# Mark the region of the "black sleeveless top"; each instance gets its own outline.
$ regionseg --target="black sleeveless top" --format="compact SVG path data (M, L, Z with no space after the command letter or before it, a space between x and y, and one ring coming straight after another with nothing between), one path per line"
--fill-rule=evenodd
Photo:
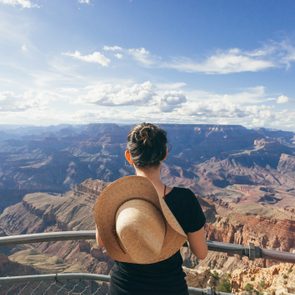
M183 260L179 251L171 257L163 261L151 264L135 264L115 261L111 274L110 295L163 295L167 294L184 295L188 295L188 290L185 278L185 274L182 269ZM190 189L174 187L165 197L165 201L183 229L187 233L194 232L202 228L205 223L205 216L197 199Z

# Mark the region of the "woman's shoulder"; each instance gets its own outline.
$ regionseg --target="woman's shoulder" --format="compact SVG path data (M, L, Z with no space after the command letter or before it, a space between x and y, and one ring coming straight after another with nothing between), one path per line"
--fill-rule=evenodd
M194 193L193 193L191 189L183 187L178 187L176 186L172 188L172 190L168 193L166 197L169 198L177 200L189 200L196 197Z
M172 188L171 192L176 193L180 194L179 193L190 195L194 195L193 191L191 189L184 187L180 187L176 186Z

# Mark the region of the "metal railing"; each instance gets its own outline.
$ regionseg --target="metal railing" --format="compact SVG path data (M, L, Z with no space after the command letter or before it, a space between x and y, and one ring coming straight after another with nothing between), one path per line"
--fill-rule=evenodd
M108 291L108 283L110 280L110 276L85 273L60 273L56 274L43 274L19 276L0 277L0 295L13 295L17 294L21 295L44 294L50 295L57 294L77 294L105 295ZM295 254L291 253L265 249L252 245L247 246L211 241L207 241L208 247L211 251L223 252L231 254L237 254L241 256L246 256L252 260L259 258L273 259L285 262L295 263ZM19 244L23 244L69 240L90 240L95 239L95 231L66 231L62 232L55 232L41 233L0 237L0 246L11 246ZM209 294L223 295L231 293L216 292L212 289L202 289L189 287L189 294Z
M106 284L100 284L96 282L110 283L110 276L106 275L102 275L85 273L59 273L57 274L25 275L26 276L0 277L0 289L6 285L14 286L15 287L6 289L5 295L25 294L26 289L31 288L28 294L32 295L51 294L50 291L54 294L77 294L105 295L108 291ZM232 293L216 292L209 288L205 289L189 287L189 295L229 295ZM70 280L71 284L68 284ZM0 293L2 295L1 290Z
M247 246L236 244L225 243L213 241L207 241L208 249L212 251L223 252L230 254L237 254L241 256L245 256L252 260L259 258L278 260L282 262L286 262L295 263L295 254L293 253L279 251L267 249L255 246L251 243ZM82 231L73 231L55 232L41 233L21 235L9 236L0 237L0 246L9 246L17 244L25 244L32 243L53 241L72 240L88 240L95 239L95 231L89 230Z
M98 275L86 273L61 273L57 274L47 274L29 275L5 277L0 277L0 295L17 295L15 294L24 295L63 295L67 294L84 295L88 294L95 295L103 295L107 294L109 287L108 289L109 276L103 275Z

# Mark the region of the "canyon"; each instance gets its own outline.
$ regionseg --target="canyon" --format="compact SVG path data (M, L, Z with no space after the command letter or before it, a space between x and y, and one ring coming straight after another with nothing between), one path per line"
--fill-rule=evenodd
M191 187L200 201L207 219L206 232L208 240L247 245L251 242L260 247L295 253L295 133L265 129L248 129L241 126L225 125L165 125L161 126L167 131L169 140L169 155L162 168L163 181L168 185ZM0 201L2 213L0 217L0 235L8 235L55 231L95 229L92 215L92 207L101 190L110 182L121 176L133 174L132 166L126 165L123 157L126 144L126 137L131 126L121 126L114 124L93 124L81 126L57 126L49 128L11 129L0 132ZM266 290L271 293L281 289L282 294L291 294L295 292L294 278L295 274L294 265L275 261L260 259L254 261L211 251L205 260L197 261L187 248L183 248L184 266L189 284L196 287L205 287L212 283L213 273L221 280L230 274L229 280L235 293L244 292L246 284L249 290ZM97 248L95 241L69 241L41 243L2 249L3 255L6 265L10 263L28 267L37 272L80 271L108 274L112 266L112 261L103 250Z

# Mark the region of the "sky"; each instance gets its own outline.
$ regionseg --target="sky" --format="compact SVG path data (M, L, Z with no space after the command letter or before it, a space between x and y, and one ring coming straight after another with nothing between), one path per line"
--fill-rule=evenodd
M229 124L239 124L249 128L262 127L295 131L295 0L258 0L96 0L0 0L0 125L33 125L80 124L109 122L122 123L137 123L145 121L156 123Z

